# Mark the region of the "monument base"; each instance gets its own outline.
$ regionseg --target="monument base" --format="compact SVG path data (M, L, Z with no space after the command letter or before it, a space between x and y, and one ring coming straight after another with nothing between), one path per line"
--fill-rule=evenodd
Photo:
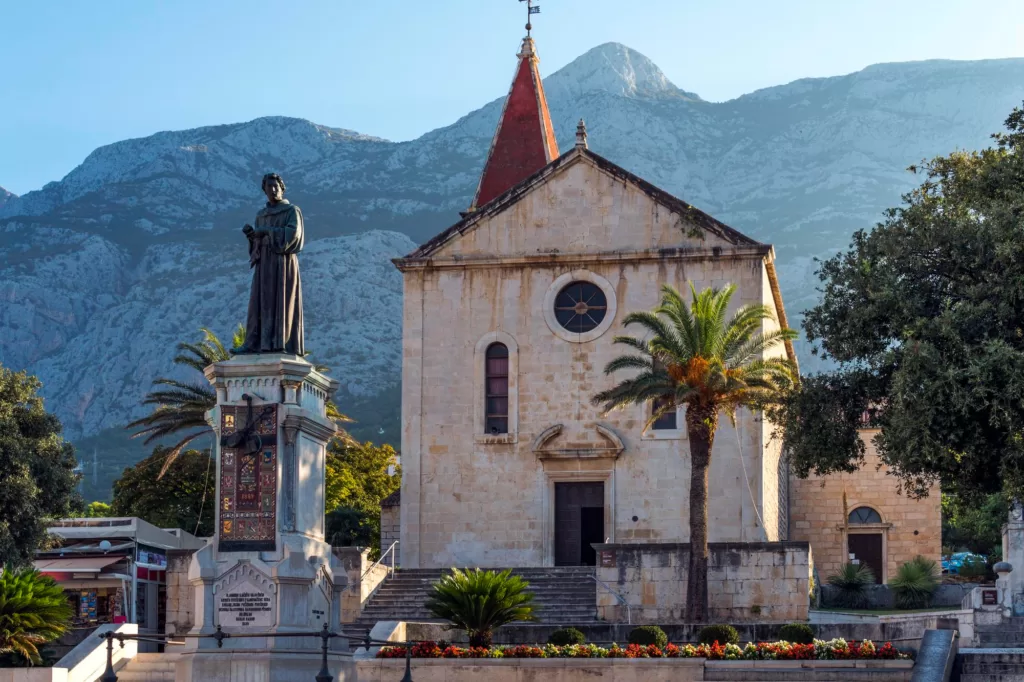
M321 653L256 650L200 650L183 653L176 664L175 675L176 682L313 682L321 669L322 663ZM357 682L356 667L351 657L328 652L328 669L335 682Z

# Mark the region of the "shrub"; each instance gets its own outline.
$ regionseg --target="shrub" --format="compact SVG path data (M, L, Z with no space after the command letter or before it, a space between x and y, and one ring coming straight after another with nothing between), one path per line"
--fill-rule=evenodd
M795 644L811 644L814 640L814 634L812 629L806 624L800 623L784 625L780 630L780 640Z
M899 568L896 577L891 580L889 584L894 593L894 602L896 607L900 609L915 609L927 607L939 584L939 570L935 561L923 557L919 555Z
M630 633L628 639L628 643L639 645L645 647L651 645L657 646L659 649L663 649L668 643L668 638L665 632L659 626L640 626L633 629Z
M581 645L585 643L586 639L585 635L580 630L571 627L556 630L548 637L548 643L556 646Z
M737 644L739 641L739 633L732 625L711 625L703 627L699 632L698 639L699 643L711 645L717 643L721 645L732 644Z
M32 664L42 663L42 657L38 647L61 636L68 629L72 613L72 609L60 586L51 579L30 568L17 570L5 567L0 574L0 653L22 658Z
M475 569L464 572L453 568L451 573L442 577L434 586L432 594L426 603L426 607L435 617L448 620L451 628L464 630L469 636L471 647L490 647L494 628L516 621L534 621L533 608L533 595L527 591L529 584L519 576L512 575L510 570L499 572Z
M990 572L988 564L979 557L968 557L963 562L958 570L958 575L967 580L976 580L986 578Z
M867 604L866 588L874 583L874 575L872 571L867 565L847 563L841 568L839 572L828 577L827 582L838 590L837 605L846 608L864 608Z

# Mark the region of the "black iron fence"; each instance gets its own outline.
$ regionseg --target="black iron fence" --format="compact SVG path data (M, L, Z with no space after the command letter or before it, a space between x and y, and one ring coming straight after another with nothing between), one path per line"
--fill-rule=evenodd
M181 638L212 639L216 641L218 648L222 648L224 640L244 638L273 638L278 637L293 638L316 637L321 639L321 669L314 678L315 682L333 682L334 678L330 673L328 665L328 657L330 642L336 638L344 638L361 643L368 652L371 646L389 646L399 644L405 644L406 670L401 682L413 682L411 671L411 648L420 641L410 641L402 643L372 639L368 630L361 637L343 632L333 632L325 623L322 630L314 632L226 633L218 626L216 632L209 634L192 634L180 635ZM125 641L147 642L166 645L170 638L163 635L140 635L108 631L98 636L106 641L106 669L97 682L117 682L118 678L113 668L113 648L115 639L123 648ZM351 656L351 652L339 652L335 651L334 655Z

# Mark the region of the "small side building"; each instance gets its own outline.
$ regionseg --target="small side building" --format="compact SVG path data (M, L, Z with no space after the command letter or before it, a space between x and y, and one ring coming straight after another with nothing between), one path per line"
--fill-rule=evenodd
M793 540L809 541L813 549L816 567L821 581L837 571L853 558L871 567L877 582L883 584L893 578L900 565L919 555L938 561L941 554L941 494L936 485L924 499L916 500L898 492L897 481L881 461L873 440L880 430L864 427L859 433L866 449L864 464L856 473L790 480L790 535Z

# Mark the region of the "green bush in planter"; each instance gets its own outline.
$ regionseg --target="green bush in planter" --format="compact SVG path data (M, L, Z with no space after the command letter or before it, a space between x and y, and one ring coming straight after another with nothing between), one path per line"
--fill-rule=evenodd
M837 573L827 577L828 584L838 590L837 605L844 608L866 608L868 600L866 593L868 586L875 584L875 577L871 569L865 564L846 563Z
M720 624L706 626L701 629L698 636L698 641L703 644L711 645L717 642L722 645L729 644L737 644L739 641L739 632L731 625Z
M660 648L664 648L668 643L668 638L665 632L659 626L640 626L633 629L630 633L628 639L628 644L635 644L643 646L655 645Z
M586 643L586 636L579 630L572 627L557 629L549 636L548 643L557 646L580 645Z
M896 577L889 581L889 586L893 590L895 606L900 609L918 609L927 607L939 584L939 570L936 562L919 555L899 568Z
M814 634L812 629L807 624L798 623L784 625L780 630L779 636L781 640L794 644L811 644L814 640Z

